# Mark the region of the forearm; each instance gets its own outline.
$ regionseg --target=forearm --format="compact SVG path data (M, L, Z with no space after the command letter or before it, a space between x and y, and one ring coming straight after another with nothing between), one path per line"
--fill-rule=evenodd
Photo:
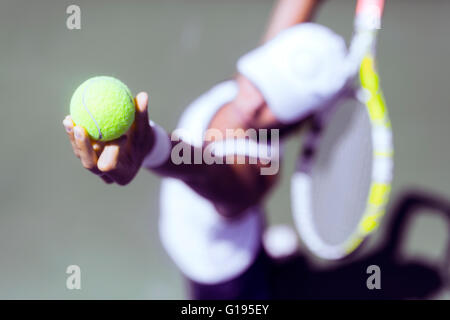
M159 153L165 153L169 155L156 166L148 161L151 153L157 150L152 150L143 162L142 166L150 171L163 177L169 177L178 179L187 183L203 184L206 189L208 184L215 183L218 179L223 184L239 187L246 185L252 186L252 189L256 189L254 185L255 176L261 176L261 169L270 167L270 163L266 159L262 161L257 155L249 155L235 154L230 150L226 155L222 155L223 148L219 148L221 151L216 155L214 149L210 143L213 141L209 138L202 147L195 147L179 138L174 141L170 141L170 150L166 151L156 151ZM244 134L246 129L241 126L232 128L231 121L226 129L220 126L224 130L237 129ZM236 135L230 138L237 144L239 139L247 139L250 137ZM222 131L218 128L210 128L213 130ZM216 142L222 139L216 137ZM226 135L222 138L226 140Z
M299 23L311 20L317 7L321 0L278 0L273 10L271 18L268 25L267 30L263 39L263 42L270 40L283 30Z
M150 165L145 159L142 166L161 176L174 178L184 182L199 194L208 199L215 205L219 213L225 216L236 216L251 206L258 204L276 177L277 168L271 177L261 174L263 168L271 168L271 162L261 161L254 157L252 161L249 155L215 155L207 140L202 147L195 147L177 138L175 141L171 141L169 156L165 161L156 166ZM234 128L243 129L239 123L233 123L233 119L226 120L222 114L219 127L225 130ZM221 129L212 127L217 133ZM229 110L225 106L222 110ZM234 140L241 137L233 137Z
M197 148L181 140L174 141L170 141L170 147L169 156L164 162L157 166L151 166L144 160L143 166L150 171L163 177L169 177L179 179L185 182L195 180L207 173L207 167L203 160L199 161L199 155L202 155L203 149L201 148Z
M220 131L224 133L226 129L241 129L245 130L250 129L265 129L278 128L285 129L280 123L279 124L266 106L265 108L265 102L261 94L245 79L238 75L237 79L240 90L237 97L229 104L222 107L211 122L209 127ZM203 180L207 180L206 174L225 171L236 173L230 177L236 181L246 185L253 186L256 181L260 182L260 178L254 176L260 174L261 164L249 164L245 166L225 165L215 165L195 164L194 154L202 154L204 148L196 148L186 145L181 148L190 155L177 155L189 160L182 163L175 163L170 159L160 166L151 169L154 173L164 176L177 178L186 182L193 181L198 181L201 176ZM265 36L265 40L269 40L281 31L291 26L311 19L313 12L320 0L279 0L275 7ZM172 142L172 147L179 144L183 144L185 142Z

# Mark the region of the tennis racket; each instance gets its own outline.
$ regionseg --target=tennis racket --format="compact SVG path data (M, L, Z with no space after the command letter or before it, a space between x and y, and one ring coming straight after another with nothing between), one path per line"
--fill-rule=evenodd
M312 253L324 259L338 259L347 256L358 248L365 238L376 230L384 214L391 187L393 164L393 151L391 125L388 115L375 66L375 45L384 5L384 0L358 0L354 22L354 32L346 61L345 69L348 73L348 85L331 104L314 115L311 127L307 134L291 183L292 208L295 222L301 238Z

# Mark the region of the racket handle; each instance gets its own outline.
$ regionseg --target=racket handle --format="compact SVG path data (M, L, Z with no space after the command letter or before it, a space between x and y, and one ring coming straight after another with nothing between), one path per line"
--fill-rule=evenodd
M381 19L384 7L385 0L358 0L356 8L355 23L355 29L365 29L372 30L381 28Z

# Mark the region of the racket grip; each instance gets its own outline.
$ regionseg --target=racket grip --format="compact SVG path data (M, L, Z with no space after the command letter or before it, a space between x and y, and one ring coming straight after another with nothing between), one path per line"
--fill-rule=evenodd
M383 11L384 5L385 0L359 0L357 1L356 14L357 14L366 9L369 7L376 6L380 13L380 16Z
M381 25L381 19L384 7L385 0L358 0L356 8L355 25L356 29L367 29L371 30L376 29L380 29Z

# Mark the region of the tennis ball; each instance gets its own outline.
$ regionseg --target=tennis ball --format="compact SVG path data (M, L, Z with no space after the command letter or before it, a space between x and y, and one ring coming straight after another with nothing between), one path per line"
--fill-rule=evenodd
M135 107L134 100L130 91L126 85L113 77L101 76L88 79L77 88L72 97L70 105L70 113L75 124L84 127L93 140L108 141L116 139L123 135L130 127L134 120L135 116Z

